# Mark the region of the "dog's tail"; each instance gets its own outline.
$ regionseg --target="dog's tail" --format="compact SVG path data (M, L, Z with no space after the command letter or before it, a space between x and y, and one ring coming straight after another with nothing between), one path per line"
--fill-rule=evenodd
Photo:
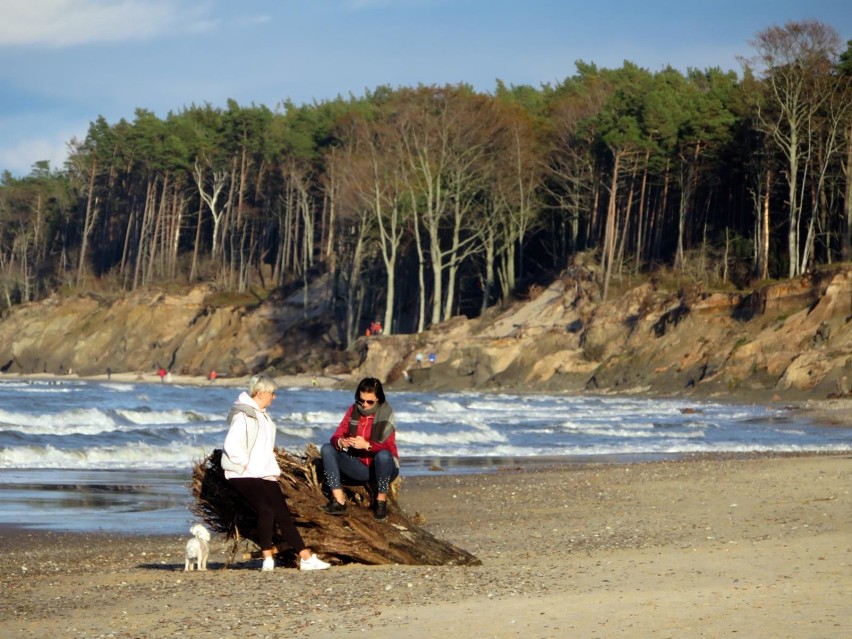
M205 541L210 541L210 534L208 530L202 524L196 524L190 527L190 533L195 536L195 537Z

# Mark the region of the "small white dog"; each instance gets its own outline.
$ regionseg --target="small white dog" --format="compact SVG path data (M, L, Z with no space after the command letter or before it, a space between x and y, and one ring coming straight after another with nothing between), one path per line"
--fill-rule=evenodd
M209 531L202 524L196 524L190 527L190 532L193 536L186 544L185 572L193 570L193 559L198 570L202 571L206 570L207 563L209 552L209 547L208 543L211 539Z

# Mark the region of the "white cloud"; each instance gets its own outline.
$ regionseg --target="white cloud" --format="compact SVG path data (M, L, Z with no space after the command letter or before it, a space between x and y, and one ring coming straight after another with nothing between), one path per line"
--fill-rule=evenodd
M146 39L166 33L196 29L209 27L209 23L203 18L203 8L199 6L188 11L181 2L163 0L0 0L0 47L30 45L61 47L96 43Z
M29 175L35 162L47 160L52 170L64 169L64 163L68 156L68 144L74 139L85 139L90 122L81 120L66 120L60 123L54 128L44 127L44 118L49 119L54 116L31 116L8 118L0 118L0 131L19 132L8 136L4 136L0 145L0 172L8 171L15 176L22 177Z
M49 161L49 165L52 170L64 169L64 163L68 156L67 145L67 139L60 140L44 138L37 138L18 142L15 146L0 148L0 171L8 171L19 178L31 174L33 165L37 162L45 160Z

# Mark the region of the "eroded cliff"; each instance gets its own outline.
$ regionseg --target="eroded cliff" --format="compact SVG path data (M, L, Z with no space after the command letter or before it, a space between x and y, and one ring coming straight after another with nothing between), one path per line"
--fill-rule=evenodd
M327 287L319 281L309 290L248 305L213 304L211 290L201 286L184 294L144 292L107 300L91 294L18 307L0 322L0 369L9 373L73 373L83 376L102 374L107 370L149 372L159 364L177 373L204 376L211 370L235 377L265 369L275 374L331 374L346 384L368 374L395 384L410 384L411 388L448 389L481 388L521 390L728 394L751 391L818 397L848 394L852 372L852 269L838 268L742 294L709 292L700 289L665 292L650 281L603 302L591 271L578 268L548 286L531 291L529 299L472 320L455 318L419 335L384 335L361 338L344 353L327 309Z
M601 391L700 394L732 394L761 391L788 395L822 397L848 394L852 373L852 270L840 268L742 294L705 292L698 289L665 294L648 282L603 303L590 273L580 271L556 281L525 302L475 320L456 319L420 336L369 338L366 360L355 373L394 379L407 370L413 384L436 388L482 387L558 391ZM435 353L436 364L418 367L415 353Z

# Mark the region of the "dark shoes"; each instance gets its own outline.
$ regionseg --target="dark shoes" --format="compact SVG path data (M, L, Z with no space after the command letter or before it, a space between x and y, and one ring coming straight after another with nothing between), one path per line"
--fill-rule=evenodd
M333 497L326 505L322 506L322 510L326 513L332 515L341 515L345 514L347 510L347 506L336 501ZM374 515L375 519L381 521L387 519L387 502L376 500L374 507Z
M377 500L375 504L375 508L374 515L375 519L381 521L387 519L387 502Z
M347 509L346 504L342 504L336 501L333 497L327 504L322 507L322 509L325 513L333 515L341 515L345 513Z

